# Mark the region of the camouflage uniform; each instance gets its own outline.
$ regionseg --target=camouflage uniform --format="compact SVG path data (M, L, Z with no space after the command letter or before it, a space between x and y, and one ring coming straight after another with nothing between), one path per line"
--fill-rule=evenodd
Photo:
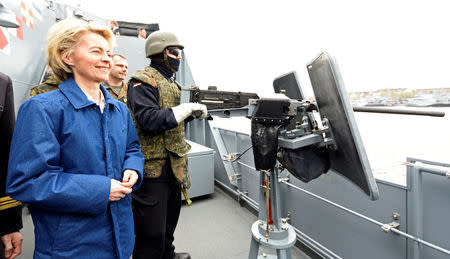
M59 89L58 86L58 85L62 83L62 81L51 75L52 76L49 76L47 80L41 84L37 86L32 88L30 92L30 98L36 96L36 95L51 91Z
M144 177L155 178L160 177L163 165L169 160L171 168L176 178L182 185L184 189L189 189L191 186L188 170L187 160L187 154L190 149L190 145L185 142L184 123L180 123L177 127L167 130L160 134L154 135L146 133L136 121L132 109L130 109L133 118L138 132L141 148L145 158L144 173ZM131 78L156 88L158 88L159 100L159 105L161 109L167 109L176 106L180 104L180 90L175 82L169 83L165 77L155 69L151 67L146 67L145 70L136 71ZM133 87L147 87L142 84L134 84Z
M103 81L102 84L105 88L111 95L114 99L118 100L126 104L127 102L127 86L123 81L121 85L117 86L111 86L107 81Z

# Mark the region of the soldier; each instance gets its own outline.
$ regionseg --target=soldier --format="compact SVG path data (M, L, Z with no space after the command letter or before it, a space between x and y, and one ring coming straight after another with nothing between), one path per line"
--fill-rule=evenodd
M147 37L147 33L145 28L141 27L137 29L137 34L138 38L142 39L146 39Z
M49 77L41 84L32 88L30 92L30 98L36 96L36 95L51 91L56 90L58 89L58 85L62 83L62 81L56 78L52 73L50 69L49 68L49 73L50 73Z
M119 36L120 36L120 32L118 22L114 20L111 20L109 23L111 31L112 31L114 35Z
M185 142L184 127L184 120L190 116L194 111L202 111L199 119L203 119L207 113L206 106L198 103L186 103L180 104L180 89L174 80L174 75L178 70L181 60L181 53L183 46L173 33L157 31L151 34L147 39L145 45L146 57L151 59L151 64L143 70L136 71L130 78L128 92L128 105L134 118L141 146L145 159L143 185L133 196L133 209L135 224L136 242L133 254L133 259L150 258L166 258L189 259L190 255L186 253L175 253L174 240L174 233L179 217L181 205L181 193L182 189L188 201L185 191L191 187L187 164L187 156L190 146Z
M127 100L127 87L124 81L127 75L128 69L128 65L126 57L120 54L113 54L112 57L112 67L109 75L109 79L101 83L112 96L114 98L126 104Z
M22 227L22 214L21 203L5 195L5 186L7 175L7 170L11 139L12 139L15 121L13 90L11 79L4 74L0 73L0 143L3 143L0 147L0 234L1 238L0 247L0 258L13 259L21 253L22 247L22 236L19 231Z

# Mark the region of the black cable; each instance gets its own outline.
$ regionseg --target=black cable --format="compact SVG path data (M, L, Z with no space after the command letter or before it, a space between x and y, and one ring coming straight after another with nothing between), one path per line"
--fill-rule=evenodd
M253 147L253 145L248 148L242 153L237 157L235 159L234 158L232 162L236 161L237 160L241 157L249 150Z

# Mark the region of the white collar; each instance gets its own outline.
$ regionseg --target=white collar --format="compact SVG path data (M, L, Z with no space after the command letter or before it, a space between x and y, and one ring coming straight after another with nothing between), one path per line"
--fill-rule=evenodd
M104 96L101 90L100 91L100 98L101 96L100 105L100 110L102 114L105 107L105 103L106 104ZM86 92L81 88L80 88L86 96L88 99L89 100L93 101L95 104L94 98Z

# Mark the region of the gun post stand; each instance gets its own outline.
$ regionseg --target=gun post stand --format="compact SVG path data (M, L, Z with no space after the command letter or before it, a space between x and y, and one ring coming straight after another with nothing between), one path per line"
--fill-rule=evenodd
M260 183L261 189L260 194L258 220L252 224L252 237L249 255L249 259L266 258L291 259L290 248L296 243L296 235L294 230L285 220L281 218L280 196L278 176L278 168L275 167L274 171L261 171L260 178ZM259 247L260 245L277 250L277 256L272 255L258 256Z

